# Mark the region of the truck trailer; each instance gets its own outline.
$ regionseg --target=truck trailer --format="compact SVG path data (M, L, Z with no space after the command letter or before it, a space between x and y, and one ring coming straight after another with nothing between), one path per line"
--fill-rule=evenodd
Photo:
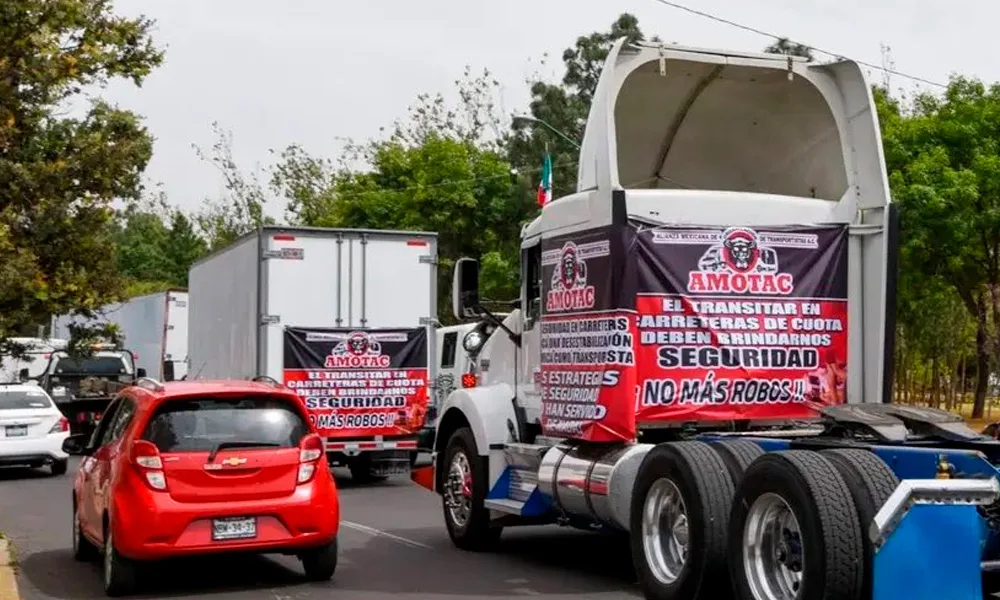
M428 429L427 412L436 371L435 328L437 324L437 237L435 233L341 229L266 227L249 234L192 265L189 277L190 306L189 337L191 379L268 378L295 390L304 401L314 424L326 441L327 458L332 466L347 466L356 480L381 479L393 474L408 474L423 432Z
M412 472L413 480L441 495L446 530L457 548L485 551L495 544L506 526L554 524L628 535L638 581L647 599L691 600L942 599L977 599L996 590L993 575L1000 566L999 444L968 429L959 417L938 410L891 404L898 222L890 196L875 105L861 66L849 60L820 65L792 56L742 53L618 40L611 49L596 88L581 147L576 193L549 202L521 232L522 289L519 308L505 318L493 319L479 301L477 261L457 260L452 296L456 318L493 320L498 328L478 351L479 373L475 387L456 387L442 404L430 466Z
M78 316L65 315L53 318L52 327L55 336L70 339L69 325L74 323L85 324L104 322L115 324L119 327L123 343L132 352L136 368L142 368L150 377L163 381L183 380L187 373L188 292L182 289L171 289L165 291L138 296L121 303L109 304L98 311L100 317L90 321Z

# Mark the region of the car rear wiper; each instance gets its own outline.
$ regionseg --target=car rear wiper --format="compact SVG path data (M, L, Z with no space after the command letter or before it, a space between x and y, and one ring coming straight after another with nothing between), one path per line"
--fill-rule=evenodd
M211 464L220 450L231 448L252 447L281 447L280 443L247 441L241 442L237 441L221 442L212 450L208 457L207 462Z

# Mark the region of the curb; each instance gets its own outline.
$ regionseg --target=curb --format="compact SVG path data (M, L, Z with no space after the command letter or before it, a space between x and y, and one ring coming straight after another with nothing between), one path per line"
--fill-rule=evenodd
M13 547L10 543L8 539L0 537L0 600L20 600L16 579L16 562L13 551Z

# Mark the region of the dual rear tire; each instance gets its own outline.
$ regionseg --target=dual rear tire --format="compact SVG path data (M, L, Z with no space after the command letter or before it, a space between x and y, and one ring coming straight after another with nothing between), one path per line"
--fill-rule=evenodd
M899 483L892 471L871 452L854 449L813 451L791 450L766 454L754 444L743 439L709 443L699 441L664 444L650 450L639 469L633 492L630 522L634 566L645 597L651 600L711 600L732 595L739 600L821 600L870 596L872 549L866 531L876 512Z

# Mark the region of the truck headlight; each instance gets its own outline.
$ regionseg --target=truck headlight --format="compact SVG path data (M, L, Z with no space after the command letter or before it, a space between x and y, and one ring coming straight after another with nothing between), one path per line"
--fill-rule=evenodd
M463 348L469 353L475 353L480 347L485 339L482 333L477 330L472 330L463 338Z

